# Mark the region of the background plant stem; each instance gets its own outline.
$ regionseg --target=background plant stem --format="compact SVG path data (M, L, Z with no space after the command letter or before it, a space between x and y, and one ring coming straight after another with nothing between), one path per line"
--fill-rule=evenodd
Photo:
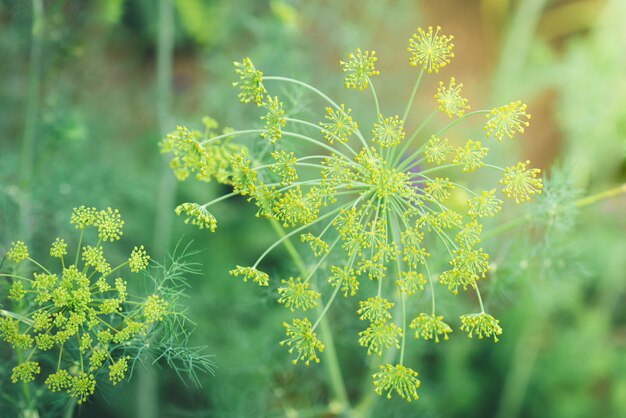
M165 136L171 127L171 117L170 110L171 106L172 88L171 84L172 76L174 41L174 13L172 0L159 0L158 7L159 22L158 26L156 80L156 110L160 135L161 138ZM168 244L171 240L171 218L176 190L176 182L167 165L167 160L163 158L161 164L161 176L158 188L153 241L151 251L157 260L162 260L166 253ZM137 418L157 418L159 414L158 379L153 367L147 365L151 359L147 359L146 366L138 369L137 388Z
M35 137L37 129L39 109L39 95L41 80L41 65L43 48L44 10L42 0L32 0L33 15L32 19L28 89L27 93L20 166L19 170L20 174L19 185L21 193L19 199L20 214L18 234L23 241L30 242L32 234L32 221L31 216L32 208L31 195L34 159L34 149ZM38 416L34 406L29 384L22 382L22 389L25 405L23 416ZM18 361L22 362L22 349L17 351Z
M324 316L319 323L319 327L321 339L325 346L325 350L321 353L324 359L323 362L328 372L332 392L335 400L339 402L339 411L332 411L344 414L350 409L350 405L338 360L331 329L326 316ZM307 277L307 270L301 257L289 239L286 239L283 243L303 277ZM275 220L271 220L271 225L279 236L283 238L285 233L281 226ZM321 308L318 304L316 308L316 313L321 314Z
M33 171L35 138L37 129L39 110L39 100L42 69L41 67L43 48L43 34L45 25L43 4L42 0L32 0L33 11L30 52L29 75L22 143L19 184L21 193L19 201L20 211L19 237L28 243L32 234L31 214L32 210L31 194Z

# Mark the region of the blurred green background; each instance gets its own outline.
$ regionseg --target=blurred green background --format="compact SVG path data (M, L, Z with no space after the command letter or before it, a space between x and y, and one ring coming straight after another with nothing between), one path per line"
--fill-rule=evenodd
M495 267L486 283L487 300L506 331L498 344L458 337L441 344L415 344L410 356L422 379L419 402L375 399L371 407L373 417L626 417L626 200L622 195L576 209L574 201L626 182L626 2L622 0L360 0L307 1L303 0L0 0L0 254L13 239L27 240L35 252L43 253L56 235L69 233L68 213L78 205L119 208L126 220L125 242L144 243L154 257L161 258L179 242L192 243L204 273L190 278L189 315L198 325L192 341L216 356L217 374L202 376L202 388L187 385L165 367L137 370L131 381L102 390L75 413L82 417L334 417L324 367L294 367L279 345L285 314L272 293L230 278L227 271L236 264L246 264L276 238L268 223L253 217L255 210L240 199L214 207L221 227L213 234L184 224L172 209L183 201L205 202L227 190L218 185L189 181L177 184L156 144L179 123L199 128L202 116L208 115L239 129L258 122L258 115L237 101L231 62L249 55L265 73L305 79L356 109L367 106L343 88L337 61L356 47L377 50L381 75L376 83L383 107L400 112L416 76L407 64L406 41L418 26L441 25L446 33L454 34L456 58L442 73L423 84L414 109L417 116L431 112L435 83L452 75L463 82L473 108L484 108L519 98L528 103L533 122L522 140L507 143L501 152L534 162L551 176L540 202L515 209L529 222L485 242ZM366 359L355 342L356 326L338 308L331 319L350 400L355 403L371 390ZM12 417L9 366L0 367L0 416ZM305 109L310 104L300 90L284 90ZM279 251L269 262L277 270L286 257ZM468 134L481 134L478 125Z

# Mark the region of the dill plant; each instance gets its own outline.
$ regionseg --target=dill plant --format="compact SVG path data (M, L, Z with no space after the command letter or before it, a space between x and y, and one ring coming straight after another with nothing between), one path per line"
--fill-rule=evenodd
M124 224L119 211L108 208L104 210L82 206L73 210L69 222L80 232L75 251L69 251L67 241L58 237L50 244L49 255L55 261L49 264L32 258L27 245L21 241L12 242L5 256L6 272L0 273L8 291L0 300L0 337L14 352L17 364L12 368L11 382L24 384L25 412L37 407L27 383L40 379L50 392L63 392L71 398L73 403L82 404L105 382L115 385L130 377L136 363L141 362L148 352L158 361L162 359L178 373L199 384L197 372L212 372L213 362L201 349L187 346L190 325L180 301L187 286L184 276L196 272L194 265L188 262L185 253L175 254L164 264L153 262L143 246L135 246L126 260L117 265L111 265L105 248L121 239ZM92 238L97 238L95 245L86 243ZM137 287L144 291L133 292Z
M204 132L180 126L161 142L161 151L172 154L170 165L179 181L193 175L202 182L216 181L232 187L232 192L204 204L189 202L179 205L175 212L194 225L214 231L218 222L209 207L239 194L257 206L259 215L290 229L251 265L234 267L229 273L262 286L275 286L279 302L298 316L283 324L287 337L280 342L293 357L293 363L318 363L325 344L318 335L320 325L338 297L358 297L358 316L365 327L358 335L358 342L369 354L383 357L372 379L375 392L389 398L394 394L408 401L418 400L418 372L405 362L406 335L437 342L448 339L453 329L438 309L435 296L440 292L475 291L478 303L476 311L459 316L460 330L472 337L497 339L503 332L498 320L485 310L478 285L490 269L488 256L480 245L483 219L496 216L503 206L500 194L521 204L543 190L539 170L529 167L530 162L507 162L506 168L488 160L488 143L472 138L455 147L446 137L447 132L468 117L485 117L485 135L496 143L523 133L530 120L525 104L515 101L496 108L469 112L469 101L462 96L462 84L453 78L440 84L434 95L436 107L452 120L447 126L427 132L428 118L410 132L405 131L414 98L424 74L437 73L454 58L452 36L443 35L440 28L419 29L408 42L409 64L417 68L417 78L402 116L382 112L372 78L379 75L376 52L357 49L340 62L345 88L371 91L377 117L372 127L363 127L347 105L337 103L312 85L290 78L264 75L248 57L235 64L239 101L257 105L264 113L261 127L243 130L219 129L216 120L204 118ZM289 244L290 237L299 237L316 259L309 267L294 259L302 271L300 277L272 278L261 269L264 258L281 244ZM296 85L320 97L325 104L323 119L311 121L290 117L287 106L267 89L281 83ZM494 185L484 190L470 190L460 178L480 169L493 171L500 179L501 191ZM319 148L319 153L296 154L300 142ZM440 254L449 261L446 269L431 261L431 254ZM363 294L363 280L376 282L372 294ZM420 306L420 292L429 294L430 306ZM413 320L407 316L408 307L423 310ZM466 195L464 204L458 204L451 195ZM258 140L264 145L261 152L253 151ZM307 312L316 307L313 317Z

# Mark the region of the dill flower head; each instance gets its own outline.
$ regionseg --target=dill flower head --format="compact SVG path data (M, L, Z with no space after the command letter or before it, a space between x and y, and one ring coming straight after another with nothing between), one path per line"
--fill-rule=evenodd
M484 148L480 142L478 141L467 140L464 146L457 148L455 157L451 163L456 164L463 165L462 170L464 172L472 172L484 165L484 158L487 156L488 148Z
M359 308L357 312L360 316L360 320L368 320L374 322L381 322L391 318L389 311L395 304L379 296L369 298L365 301L359 301Z
M422 290L427 281L422 273L418 273L412 270L406 271L401 271L401 277L395 282L401 292L406 294L409 296L416 294L418 290Z
M452 332L452 328L444 322L442 316L437 316L433 314L429 315L424 313L421 313L411 321L409 327L416 330L415 333L415 338L422 338L426 340L434 339L437 344L439 341L439 336L443 336L444 341L449 339L448 334Z
M428 163L435 164L439 165L446 161L448 155L452 152L453 148L449 144L447 139L439 138L435 136L431 136L431 137L426 145L424 153L425 158Z
M529 121L532 115L525 113L527 106L520 101L515 101L508 104L492 109L490 113L485 116L488 120L484 128L487 136L494 136L499 142L506 136L512 139L516 133L524 133L525 127L529 127Z
M485 217L493 217L501 210L503 202L495 197L496 191L497 190L493 189L488 191L484 191L472 198L468 200L468 215L472 216L476 216L480 218Z
M250 58L246 57L240 62L234 62L235 70L236 74L239 75L239 81L233 83L233 86L238 87L240 91L238 97L242 103L248 103L252 101L258 106L262 105L264 97L267 93L263 84L263 73L255 68Z
M317 306L317 301L320 297L319 293L313 290L309 289L309 282L302 282L300 277L296 278L290 277L288 281L282 279L281 283L286 286L278 288L279 297L278 302L282 304L293 312L296 309L307 310Z
M452 77L447 87L441 82L439 83L439 87L434 97L437 101L439 110L447 114L450 118L463 116L470 107L467 100L461 96L461 91L463 84L461 83L457 85L454 77Z
M346 88L349 88L362 90L368 87L369 77L380 74L375 68L375 63L377 59L374 51L366 51L362 52L358 47L355 52L349 54L347 61L340 61L340 64L344 73L346 73L344 80L344 84Z
M330 143L332 144L335 139L341 143L347 142L358 127L358 125L350 115L351 109L346 109L343 104L337 109L326 107L326 112L325 119L329 122L320 122L320 125L323 129L324 138Z
M52 244L50 250L50 255L53 257L57 258L61 258L67 254L67 245L63 239L57 238L56 238L54 242Z
M95 225L98 231L99 238L103 241L108 241L112 242L120 239L124 222L121 218L119 211L120 210L108 208L105 210L98 211L96 215Z
M391 398L391 393L395 391L399 397L406 399L409 402L420 399L417 390L420 386L420 380L417 379L418 373L411 369L399 364L394 365L388 364L379 365L379 371L373 375L373 383L375 388L375 392L380 395L386 393L387 398Z
M359 129L369 122L309 84L283 77L265 76L266 83L286 83L305 88L307 93L316 94L323 105L303 118L282 118L282 111L289 112L290 103L275 98L265 101L266 106L280 107L278 122L267 125L273 117L265 116L266 126L218 133L213 126L206 134L180 127L161 143L162 151L172 153L172 169L182 181L193 172L200 181L215 180L232 188L233 192L201 205L179 207L177 213L185 212L193 224L215 230L216 220L205 212L210 206L238 193L259 208L257 213L287 230L249 266L237 265L230 274L275 289L277 301L291 311L309 309L324 301L312 324L308 318L297 318L283 324L288 338L279 343L288 348L295 362L317 362L324 345L315 332L338 298L356 297L358 317L367 323L356 339L368 354L381 354L388 349L389 359L373 377L376 393L399 396L409 401L417 399L417 373L404 365L407 327L414 329L418 339L448 339L452 329L434 309L439 292L474 292L481 302L479 285L489 273L489 256L481 247L482 219L496 216L502 207L501 194L525 199L540 190L534 169L527 170L525 164L503 169L481 141L464 138L449 141L446 136L466 118L488 113L491 136L505 135L524 112L524 105L509 105L495 110L478 110L466 114L469 106L454 78L440 85L435 95L439 109L457 119L442 127L431 126L429 121L407 121L415 97L410 97L403 116L383 117L371 76L376 75L374 52L356 50L342 65L346 87L361 89L370 87L376 116L370 133ZM420 28L409 42L410 64L423 67L416 79L415 92L424 73L437 72L453 58L451 38L430 27L427 31ZM285 243L299 272L279 283L261 270L266 256ZM472 187L470 179L478 170L504 174L501 191L491 185L485 190ZM258 147L259 134L269 138L272 126L280 131L281 142L267 141ZM422 313L425 286L432 310L430 314ZM246 75L263 79L249 63ZM236 73L244 73L245 59ZM461 134L451 134L448 138L460 138ZM261 97L269 96L263 87Z
M310 247L312 251L315 256L319 256L323 254L328 254L329 250L329 245L324 241L320 238L310 233L305 233L300 236L302 242L308 242Z
M329 284L333 287L340 289L344 297L355 296L359 287L359 282L355 274L355 270L350 267L346 267L342 268L337 266L331 266L330 271L331 275L328 279Z
M296 168L297 159L292 151L288 153L283 150L278 151L274 151L271 155L275 162L270 168L272 172L280 176L281 180L281 185L286 186L292 183L298 179Z
M97 385L108 378L111 383L117 384L128 376L130 359L135 362L146 348L148 335L153 347L175 364L181 359L173 359L162 343L164 338L158 336L166 330L168 339L176 339L170 334L179 332L180 320L171 321L169 316L181 314L174 304L181 291L178 285L171 285L168 281L154 278L154 293L147 296L127 293L127 276L148 268L149 257L143 246L134 247L129 260L115 267L111 267L104 245L121 237L123 223L119 211L108 208L104 211L82 206L73 210L70 222L81 230L79 243L83 243L83 233L86 228L93 228L98 236L98 245L80 245L68 255L68 245L59 237L51 245L50 253L56 260L53 266L46 266L28 257L26 245L18 241L12 245L7 258L14 263L30 261L19 275L8 272L1 275L12 282L8 295L0 295L0 304L4 307L0 316L0 337L16 354L11 376L12 383L36 381L39 376L51 392L63 391L81 404L94 394ZM197 360L190 356L186 358L194 368ZM25 350L28 354L24 358L21 353ZM182 345L180 353L186 353Z
M429 27L427 32L420 28L418 28L409 41L409 46L407 50L410 54L409 62L413 66L420 66L429 73L433 72L437 73L441 68L450 63L450 59L454 57L452 50L455 44L452 44L453 36L439 35L441 27L437 26L433 32L433 27Z
M134 247L131 253L130 257L128 261L131 272L135 273L146 269L148 266L150 258L145 249L143 245L139 247Z
M392 347L400 348L399 339L402 335L402 329L392 323L384 321L376 321L371 323L369 327L363 331L359 333L358 344L367 348L367 355L374 353L381 356L383 351Z
M184 214L187 216L183 222L195 225L200 229L208 229L213 232L217 227L217 220L204 206L189 202L187 203L183 203L176 207L175 212L178 215Z
M324 344L317 339L316 334L313 330L311 324L307 318L300 319L293 319L292 323L283 323L288 338L280 342L280 346L285 345L289 347L289 353L295 353L296 357L291 363L295 364L299 361L303 361L305 365L309 365L312 360L317 363L321 362L316 353L324 351Z
M475 333L480 340L484 337L493 337L494 341L497 342L499 337L503 331L499 324L499 321L489 314L483 312L478 314L474 314L462 315L460 318L462 324L460 329L468 333L468 337L472 338Z
M538 168L526 169L526 167L531 161L527 161L524 163L519 161L516 165L505 168L503 177L499 182L504 186L503 191L507 197L515 199L516 203L521 203L530 200L532 195L536 194L540 194L543 186L541 178L537 178L541 171Z
M16 241L11 243L10 247L7 253L7 258L11 261L16 263L20 263L21 261L25 260L29 257L28 248L24 242L20 241Z
M405 135L403 128L403 121L400 120L398 116L384 118L379 113L378 117L378 121L374 123L372 133L373 137L373 141L383 148L389 148L398 145L404 139Z
M268 138L273 144L282 137L282 128L284 128L286 121L285 112L283 108L283 103L279 101L277 96L273 98L269 97L263 104L267 111L267 113L260 118L265 121L264 131L260 134L261 138Z
M85 227L95 225L97 217L97 209L92 207L89 208L81 205L80 207L73 209L70 219L70 224L74 224L77 229L84 229Z
M244 277L243 278L244 283L249 279L256 283L260 286L269 286L269 275L259 270L254 267L248 267L236 266L235 269L230 270L230 274L235 277L240 276Z

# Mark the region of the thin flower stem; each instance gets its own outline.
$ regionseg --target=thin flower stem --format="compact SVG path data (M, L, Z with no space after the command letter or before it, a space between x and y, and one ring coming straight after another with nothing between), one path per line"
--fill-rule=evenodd
M76 252L74 265L77 267L78 267L78 261L80 253L83 237L84 233L84 229L81 229L81 230L78 243L77 246Z
M345 207L349 206L349 204L345 205L325 214L326 215L321 216L312 222L295 229L289 233L285 234L277 241L269 247L266 250L257 260L251 268L256 268L265 257L275 248L283 242L287 240L292 236L296 234L301 231L306 229L321 221L338 212Z
M325 315L330 308L336 297L340 289L340 283L338 283L336 287L328 301L325 305L317 320L313 325L311 329L312 333L317 327L323 319Z
M402 333L401 346L399 365L403 365L405 351L406 339L406 314L405 301L405 297L404 293L401 293L400 295L402 315L402 328L404 332Z
M333 249L339 241L341 237L338 237L329 247L327 252L322 256L317 264L312 268L310 272L307 276L304 281L304 283L307 283L315 273L328 256L329 255L330 255Z
M337 110L341 110L341 107L329 97L316 88L308 84L301 81L285 77L275 76L264 76L262 80L271 80L287 82L296 84L304 87L312 91L321 97L330 104ZM369 152L369 148L362 134L358 128L356 132L358 138L360 139L364 146ZM345 116L349 116L344 112L343 112Z
M320 141L305 135L300 134L293 132L283 131L281 135L302 139L317 145L334 153L343 157L348 161L353 162L350 158L338 150ZM261 129L253 129L247 130L235 131L224 134L199 142L202 145L208 144L214 141L228 137L236 136L255 133L260 133L265 132ZM350 148L350 151L356 155L356 152ZM317 126L312 124L310 125Z
M505 172L506 170L504 168L496 166L491 164L486 164L485 162L484 166L487 167L500 171Z
M282 135L291 137L298 138L317 145L331 152L341 156L347 160L347 161L352 162L352 159L336 149L320 141L310 137L293 132L283 131Z
M307 83L294 79L285 77L277 76L263 76L263 81L266 81L270 80L287 82L299 85L308 89L312 91L321 97L339 111L340 106L329 97L318 89L314 87Z
M249 129L251 130L246 130L234 131L223 134L210 138L200 141L200 144L203 145L228 137L238 136L256 133L259 134L263 132L265 132L261 129Z
M50 275L52 274L52 273L38 262L35 260L29 257L26 259L28 260L37 266L45 272Z
M478 197L479 195L470 189L458 183L453 182L450 184L452 184L457 187L461 188L461 189L466 191L471 194Z
M130 260L127 260L127 261L121 264L114 268L110 271L102 276L102 278L105 278L109 276L116 271L120 269L129 264ZM94 272L95 274L95 271Z
M32 326L34 322L30 319L26 317L13 312L8 311L1 309L0 310L0 316L3 316L15 319L21 322L30 326Z
M482 299L481 294L478 287L477 283L474 283L473 286L476 291L476 293L480 306L481 309L481 313L485 313L485 311Z
M451 164L453 163L449 164L445 164L440 166L432 167L432 168L420 171L421 174L424 174L437 171L440 170L452 167L455 167L459 165L455 164ZM409 170L414 167L413 166L413 165L408 167L404 170Z
M462 116L458 118L432 136L438 137L442 134L456 125L462 121L466 118L473 115L488 113L491 112L488 110L478 110L473 112L467 113ZM410 161L419 155L421 149L419 149L404 161ZM399 167L403 169L404 164Z
M490 110L475 110L477 111L470 112L463 115L459 117L436 133L433 135L437 137L444 133L448 130L455 126L468 117L480 114L490 113Z
M15 278L28 281L29 282L33 282L33 280L23 276L10 274L6 273L2 273L1 275L0 273L0 277L6 277Z
M57 363L57 371L56 369L57 373L60 369L61 362L63 354L64 344L63 342L59 351L59 355Z
M321 132L325 132L324 128L320 126L310 122L303 120L290 118L286 118L286 121L302 124L316 129ZM337 141L339 142L349 150L353 155L357 155L357 152L346 142ZM334 134L333 137L337 138Z
M432 314L434 317L436 310L436 304L435 295L434 282L431 275L429 267L427 262L425 262L425 267L429 281L431 291L432 309Z
M383 215L385 218L385 237L388 237L388 231L389 217L390 217L388 209L388 200L385 200L383 207ZM381 277L378 281L378 285L377 296L380 297L382 296L382 289L383 277ZM380 199L379 202L380 204Z
M232 192L231 193L224 195L218 198L204 204L199 207L201 207L206 208L214 204L227 199L231 197L233 197L239 194L240 193Z
M466 191L471 194L475 196L479 195L470 189L458 183L452 182L451 183L452 185ZM420 177L428 181L432 182L432 179L429 177L424 175L423 172L418 172L411 176L411 178ZM413 183L417 183L419 182L415 182Z
M482 234L483 239L487 239L500 234L501 233L509 230L524 223L527 223L530 219L529 213L518 217L510 221L488 231Z
M417 91L422 79L424 72L424 71L423 67L420 71L410 96L409 100L407 104L403 115L402 120L406 123L407 118L415 98L416 94Z
M406 317L405 296L403 292L400 292L400 298L402 317L402 331L401 346L399 364L402 365L404 360L405 347L406 343ZM398 231L399 225L396 219L396 223L392 226L391 231L397 246L400 246ZM398 253L396 257L396 273L397 277L400 277L402 269L401 266L400 254ZM400 218L403 222L407 222L400 214L402 213L395 204L395 200L391 200L391 203L396 209L395 217Z
M367 78L369 86L373 96L376 108L376 114L379 115L380 115L380 110L378 98L373 84L369 76Z
M421 131L425 128L435 115L438 111L433 111L420 125L411 135L405 142L402 148L394 157L394 165L397 165L402 157L413 142L417 137ZM418 148L417 152L421 151L422 147Z

